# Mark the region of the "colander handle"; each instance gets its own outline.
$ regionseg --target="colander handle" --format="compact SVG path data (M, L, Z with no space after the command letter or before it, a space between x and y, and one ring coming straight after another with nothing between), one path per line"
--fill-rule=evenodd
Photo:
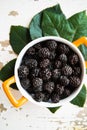
M82 37L73 42L73 44L77 47L78 47L83 44L86 46L87 46L87 37ZM85 61L85 65L87 69L87 61Z
M10 85L14 83L15 83L15 77L13 75L12 77L3 82L2 86L4 91L6 94L9 100L13 105L13 106L18 107L19 107L23 104L29 100L23 96L19 99L17 101L15 98L12 94L10 90Z

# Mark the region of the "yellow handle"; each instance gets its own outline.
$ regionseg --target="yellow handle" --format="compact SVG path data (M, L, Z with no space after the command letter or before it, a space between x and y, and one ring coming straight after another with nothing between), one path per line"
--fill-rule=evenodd
M82 37L73 42L74 45L78 47L82 44L86 45L87 47L87 37ZM85 61L85 65L87 69L87 61Z
M13 105L13 106L18 107L19 107L27 101L29 100L23 96L18 100L15 99L12 94L10 90L10 85L14 83L15 83L15 77L14 76L10 78L3 82L2 87L3 85L3 90L4 90L8 98Z

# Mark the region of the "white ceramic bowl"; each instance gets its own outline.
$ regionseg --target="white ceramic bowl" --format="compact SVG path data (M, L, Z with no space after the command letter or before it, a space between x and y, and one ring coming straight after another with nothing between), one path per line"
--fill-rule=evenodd
M47 107L55 107L60 106L72 100L72 99L76 97L76 96L80 91L82 87L84 80L85 70L85 66L84 59L81 53L77 47L75 45L68 41L62 38L54 36L45 36L47 37L42 37L32 41L23 48L18 57L16 62L15 69L15 77L17 86L22 95L28 99L28 100L37 105ZM80 86L69 96L64 99L61 100L57 103L42 102L38 102L34 100L28 92L21 86L20 81L18 75L18 69L21 63L23 57L27 50L34 45L39 43L40 42L45 41L47 40L53 40L64 43L65 44L69 46L72 50L78 54L80 61L82 69L81 82Z

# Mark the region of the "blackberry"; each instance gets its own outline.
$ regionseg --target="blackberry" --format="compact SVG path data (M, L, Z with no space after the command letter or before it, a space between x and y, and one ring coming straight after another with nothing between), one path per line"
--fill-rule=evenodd
M48 101L50 98L50 94L46 92L44 92L44 96L45 95L43 100L44 102L48 102Z
M81 74L81 68L79 67L74 67L73 70L73 75L78 76L82 75Z
M55 59L56 55L55 51L52 51L50 54L49 59L51 60Z
M57 42L53 40L49 40L49 42L48 40L46 44L50 51L52 51L56 49L57 47Z
M34 78L32 82L34 87L35 88L39 86L42 86L43 82L44 81L40 78L36 77L37 78Z
M48 48L44 47L45 48L41 48L39 51L39 57L44 58L49 58L50 54L50 52Z
M38 92L36 93L35 94L34 99L39 102L43 101L45 96L42 92Z
M60 84L66 86L69 84L69 79L65 76L60 76Z
M63 44L59 44L58 49L59 52L61 53L68 54L70 49L69 48L67 45Z
M21 80L21 85L24 89L28 89L30 86L30 80L26 78L25 80L25 78Z
M59 84L57 84L55 88L55 92L59 94L59 95L63 94L64 90L64 86Z
M35 48L34 47L30 47L27 51L26 54L30 55L34 55L35 53Z
M52 74L51 75L51 71L47 68L45 69L43 69L40 73L40 77L44 80L49 80L50 79Z
M36 59L27 59L25 63L29 68L29 69L37 67L37 63L38 64Z
M28 73L29 75L29 70L27 66L23 65L21 65L18 70L18 74L19 78L23 78L27 77Z
M69 96L71 93L71 91L67 88L66 87L63 93L61 98L65 98Z
M58 79L59 78L61 74L61 70L59 69L54 69L52 72L52 78L54 79Z
M57 60L56 59L55 64L56 68L61 68L62 66L62 65L61 61Z
M81 83L81 81L79 77L75 76L71 76L70 79L70 85L74 87L75 88L77 88Z
M30 73L30 76L33 78L38 77L40 70L39 68L33 68Z
M73 54L69 57L69 61L71 65L74 65L78 63L79 59L78 55L77 54Z
M54 82L47 82L43 87L44 91L46 91L51 94L53 91L55 86Z
M42 68L46 68L50 63L49 59L45 59L40 62L40 67Z
M42 48L41 47L40 43L37 44L36 45L35 43L34 48L38 50Z
M72 73L72 68L68 65L67 65L63 67L62 70L62 74L68 76L70 76Z
M60 99L60 97L57 93L53 93L51 96L51 99L53 103L58 103Z
M65 54L61 54L59 57L59 60L64 63L68 62L67 61L67 56Z

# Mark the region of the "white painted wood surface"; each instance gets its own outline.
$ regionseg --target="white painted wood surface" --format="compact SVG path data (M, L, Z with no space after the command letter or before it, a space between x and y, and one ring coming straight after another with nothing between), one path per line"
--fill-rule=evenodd
M69 103L64 106L58 110L55 114L53 114L46 108L42 108L35 105L29 102L28 102L20 108L16 109L17 108L12 107L1 87L2 86L2 82L0 82L0 130L26 130L74 130L87 130L87 104L82 108L69 104ZM75 13L83 10L87 10L87 0L14 0L16 1L10 0L0 0L0 68L9 61L14 58L17 57L12 51L11 47L9 44L9 36L10 26L13 25L17 25L28 26L31 19L35 14L44 9L59 3L64 13L67 17L67 18L71 16L71 15ZM17 91L16 90L12 90L13 93L17 98L22 95ZM86 79L84 83L87 83ZM84 78L87 79L87 77Z

